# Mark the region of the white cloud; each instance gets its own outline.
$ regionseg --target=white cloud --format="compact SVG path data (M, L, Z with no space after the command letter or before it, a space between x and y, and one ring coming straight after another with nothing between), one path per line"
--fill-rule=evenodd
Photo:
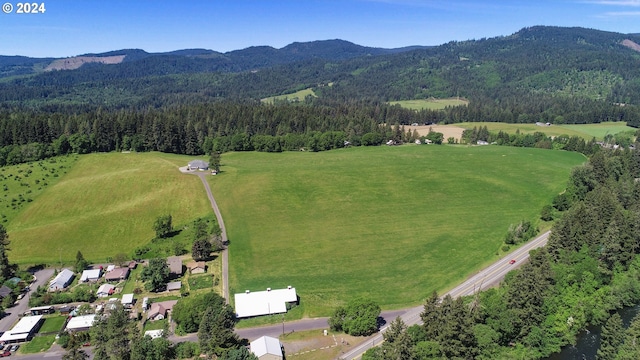
M594 4L599 5L613 6L628 7L640 7L640 0L593 0L591 1L584 1L584 3Z
M610 17L608 18L615 17L640 17L640 11L628 11L624 12L607 12L601 15L604 17Z

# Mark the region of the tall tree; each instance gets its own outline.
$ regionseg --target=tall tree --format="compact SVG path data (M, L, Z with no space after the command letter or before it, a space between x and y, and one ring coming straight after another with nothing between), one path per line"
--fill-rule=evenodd
M221 356L231 349L235 348L239 346L239 340L234 332L234 328L236 321L234 313L231 307L226 304L215 304L208 307L204 313L200 322L198 330L198 337L201 351L209 357L217 356Z
M621 317L618 313L614 313L607 321L602 328L600 344L600 347L597 352L598 359L603 360L615 360L619 348L624 341L624 329Z
M77 334L73 333L69 333L69 340L67 344L67 349L66 353L62 356L62 360L84 360L89 359L89 355L85 351L81 349L81 342Z
M164 238L169 236L173 230L172 225L172 217L169 213L168 215L161 216L156 219L154 223L153 228L156 233L156 238Z
M109 315L105 317L101 316L97 316L97 320L92 329L92 338L95 344L94 359L99 360L110 360L114 359L125 360L129 360L131 355L130 348L130 337L134 326L129 319L129 314L119 302L113 303L113 308L109 310Z
M76 261L74 267L74 271L77 273L81 272L85 270L89 264L87 260L86 261L83 255L79 250L76 255Z
M9 236L4 226L5 225L0 224L0 279L3 282L13 276L16 268L12 265L10 263L6 252L9 250L9 243L10 245Z
M154 258L149 261L149 265L145 268L143 270L141 274L141 278L145 283L145 289L152 291L158 291L162 289L166 283L169 278L170 272L168 265L165 259L161 258Z

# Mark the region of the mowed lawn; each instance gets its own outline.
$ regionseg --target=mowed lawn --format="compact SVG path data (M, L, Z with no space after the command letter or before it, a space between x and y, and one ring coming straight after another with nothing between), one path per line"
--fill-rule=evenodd
M24 264L45 263L51 264L60 262L73 263L78 249L90 261L100 262L118 253L132 254L134 249L150 241L155 235L152 227L156 217L171 213L174 225L191 221L212 211L203 186L198 177L179 173L178 166L185 166L192 157L157 153L107 153L82 155L69 171L54 185L49 187L13 219L6 224L11 242L10 261Z
M460 282L475 271L495 259L509 225L524 219L537 221L541 208L565 187L571 168L586 161L582 154L536 149L490 146L481 147L408 145L397 147L363 147L316 153L292 152L275 154L263 153L227 153L222 156L222 175L209 178L212 189L223 214L229 237L230 293L296 286L307 316L328 316L335 307L357 296L369 297L387 309L419 304L434 290L442 291Z
M503 131L512 135L518 131L524 134L532 134L535 132L540 132L544 133L548 136L555 136L564 135L581 137L588 141L595 137L597 140L603 140L605 135L609 134L613 135L625 131L631 131L635 132L637 129L627 126L625 122L606 122L595 124L565 124L546 126L538 126L534 124L520 124L489 122L464 122L455 125L469 129L486 126L489 131L494 132Z

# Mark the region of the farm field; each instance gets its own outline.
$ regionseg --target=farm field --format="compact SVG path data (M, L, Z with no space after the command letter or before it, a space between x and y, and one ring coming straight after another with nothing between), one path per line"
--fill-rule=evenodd
M352 148L318 153L295 152L274 154L253 152L223 154L221 175L209 179L214 194L223 214L230 242L230 293L295 286L306 316L328 316L335 307L357 296L369 297L387 309L419 304L434 290L444 291L496 258L509 225L525 219L536 221L542 207L565 187L571 168L586 161L581 154L528 148L406 145L397 147Z
M538 126L534 124L516 124L488 122L466 122L455 125L468 129L472 129L476 127L486 126L490 132L496 132L503 131L507 133L514 133L519 130L520 133L529 134L536 132L542 132L549 136L556 136L560 135L577 136L581 137L588 141L594 137L598 140L603 140L604 136L608 134L615 134L626 131L630 131L635 132L637 129L627 126L625 122L605 122L597 124L566 124L546 126Z
M432 110L437 110L446 108L448 106L452 106L467 105L469 101L459 98L453 98L439 99L431 98L429 99L408 100L396 101L390 101L389 104L394 105L399 104L401 107L416 110L421 110L425 109Z
M11 240L10 260L19 264L57 263L61 262L74 263L77 250L81 251L86 259L93 262L99 262L118 253L131 254L134 249L151 241L155 234L151 226L159 215L172 214L174 225L188 222L211 213L211 209L202 184L197 177L180 173L177 166L184 166L192 157L158 153L105 153L80 156L71 168L55 184L48 187L5 224ZM12 167L6 167L6 172L12 172Z
M314 92L312 88L308 88L289 94L279 95L265 98L261 99L261 102L266 103L272 103L276 100L282 100L299 101L303 101L306 96L310 96L317 97Z

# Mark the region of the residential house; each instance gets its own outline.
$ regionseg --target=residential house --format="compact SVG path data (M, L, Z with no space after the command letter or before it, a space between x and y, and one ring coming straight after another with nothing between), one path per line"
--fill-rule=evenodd
M206 271L206 263L203 261L194 262L196 261L187 264L187 268L188 268L191 274L196 274L205 273Z
M133 306L134 302L134 294L130 293L128 294L124 294L122 297L121 301L122 305L126 308L130 308Z
M117 281L126 280L129 275L130 271L128 267L119 267L121 268L116 268L111 271L106 273L105 276L105 280L108 281Z
M169 300L161 302L152 303L147 315L147 318L151 321L161 320L166 318L168 314L172 309L177 302L177 300Z
M102 284L99 288L97 292L97 297L107 297L111 295L115 292L115 286L111 284Z
M188 163L188 170L202 170L200 171L208 170L209 166L210 165L206 162L202 160L194 160Z
M87 315L73 317L68 321L65 329L69 332L73 332L84 331L89 330L93 325L97 314L91 314Z
M94 282L100 279L100 278L102 274L102 269L98 268L96 269L84 270L82 273L80 280L82 282Z
M250 349L253 354L261 360L283 360L283 355L282 346L279 339L267 336L263 336L255 340L250 343Z
M48 291L52 292L62 290L66 288L73 280L75 276L71 270L67 269L63 269L63 270L59 272L57 276L49 283Z

